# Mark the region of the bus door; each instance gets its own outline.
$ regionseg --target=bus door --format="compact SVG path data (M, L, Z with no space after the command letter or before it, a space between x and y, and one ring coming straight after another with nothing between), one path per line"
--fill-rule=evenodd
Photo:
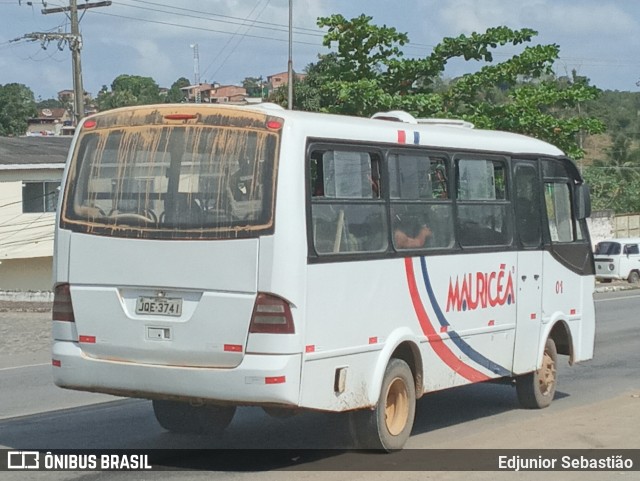
M543 207L537 161L513 161L516 225L518 248L518 266L516 299L517 313L516 334L514 351L513 372L517 374L536 370L541 322L543 252L542 247L542 215Z
M545 282L543 292L543 314L546 320L561 319L569 323L593 319L592 295L594 270L592 253L583 212L577 212L579 189L577 183L578 173L570 163L554 159L543 159L541 163L544 185L544 204L546 215L545 235L548 239L544 261ZM588 330L594 328L589 322L576 325L576 335L588 339L592 337ZM589 359L592 354L592 341L584 346L585 352L573 352L574 360L584 358Z

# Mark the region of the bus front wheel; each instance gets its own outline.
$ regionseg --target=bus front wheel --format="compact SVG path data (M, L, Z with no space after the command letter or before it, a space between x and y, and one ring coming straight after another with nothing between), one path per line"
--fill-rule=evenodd
M165 429L171 432L186 434L219 434L223 432L231 422L236 410L236 406L194 406L188 403L162 400L153 400L153 407L155 416L160 425Z
M361 410L353 412L351 416L352 429L358 448L391 451L402 449L409 437L414 423L416 405L415 384L411 370L404 360L393 358L389 363L385 371L379 400L374 409Z
M516 388L519 401L522 407L529 409L538 409L548 407L553 400L555 394L557 383L557 351L555 343L552 339L547 339L544 350L542 366L536 371L520 376L516 380Z

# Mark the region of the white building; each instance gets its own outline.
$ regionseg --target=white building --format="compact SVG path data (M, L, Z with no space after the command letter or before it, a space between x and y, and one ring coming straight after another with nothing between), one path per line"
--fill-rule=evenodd
M48 137L26 137L14 138L0 137L0 290L23 290L27 291L50 290L52 281L52 261L55 213L60 183L71 139L70 137Z

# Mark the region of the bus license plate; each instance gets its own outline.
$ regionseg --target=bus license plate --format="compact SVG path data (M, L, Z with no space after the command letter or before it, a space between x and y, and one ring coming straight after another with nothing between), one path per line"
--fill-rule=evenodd
M169 316L180 316L182 313L182 298L148 297L139 297L136 304L136 314L151 314Z

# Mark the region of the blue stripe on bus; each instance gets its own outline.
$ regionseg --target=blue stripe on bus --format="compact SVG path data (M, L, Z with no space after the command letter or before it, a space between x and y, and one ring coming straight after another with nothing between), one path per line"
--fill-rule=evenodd
M460 335L454 331L447 331L452 342L470 359L485 368L501 376L511 376L511 371L494 362L477 351L462 339ZM441 326L449 326L450 324L445 317L436 299L428 273L425 256L420 258L424 283L433 309L437 319Z

